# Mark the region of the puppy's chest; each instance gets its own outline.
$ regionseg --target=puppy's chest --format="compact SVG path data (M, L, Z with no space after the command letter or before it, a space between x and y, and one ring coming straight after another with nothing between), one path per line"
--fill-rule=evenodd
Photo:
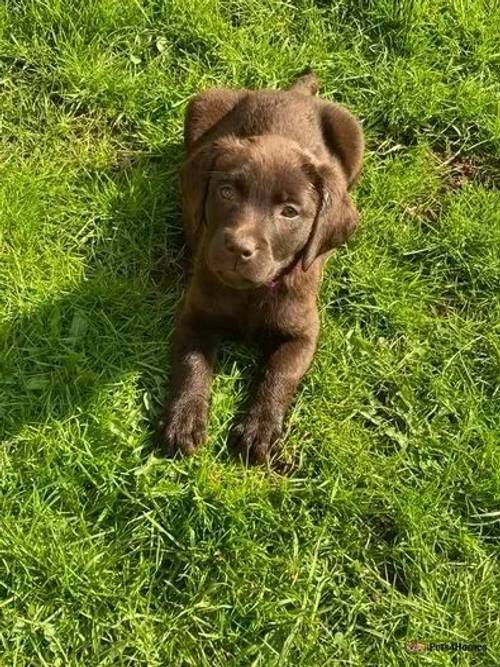
M245 338L250 339L268 335L292 333L296 330L302 318L303 309L295 302L286 296L270 291L266 293L248 297L237 301L225 308L221 316L232 329Z

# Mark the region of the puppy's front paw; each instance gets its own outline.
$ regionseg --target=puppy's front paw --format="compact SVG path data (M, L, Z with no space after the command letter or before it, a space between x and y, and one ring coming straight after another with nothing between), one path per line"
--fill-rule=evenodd
M257 415L250 415L241 423L234 428L230 436L230 446L234 453L245 462L258 465L265 464L269 461L270 455L275 451L281 432L281 420L268 416Z
M179 455L192 455L195 451L206 439L206 407L202 402L194 401L189 401L178 404L167 410L158 423L159 438L166 455L172 457Z

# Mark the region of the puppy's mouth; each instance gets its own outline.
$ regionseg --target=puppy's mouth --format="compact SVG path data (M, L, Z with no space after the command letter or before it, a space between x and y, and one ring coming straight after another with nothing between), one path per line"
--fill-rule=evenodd
M250 289L267 288L271 290L276 290L282 284L284 277L290 273L296 266L295 260L285 266L278 269L274 268L265 279L253 279L245 277L235 270L216 271L219 280L227 286L237 289Z
M219 280L225 285L234 289L255 289L264 285L265 282L258 280L248 278L242 275L238 272L234 270L227 270L223 271L217 270L216 274Z

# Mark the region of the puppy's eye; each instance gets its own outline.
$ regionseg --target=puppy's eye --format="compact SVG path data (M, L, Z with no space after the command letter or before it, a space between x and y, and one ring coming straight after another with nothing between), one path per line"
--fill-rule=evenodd
M220 196L225 199L230 200L234 199L236 195L235 190L231 185L230 185L225 184L220 186L219 191Z
M296 208L292 206L288 205L282 208L281 213L282 216L289 219L292 219L298 216L298 212Z

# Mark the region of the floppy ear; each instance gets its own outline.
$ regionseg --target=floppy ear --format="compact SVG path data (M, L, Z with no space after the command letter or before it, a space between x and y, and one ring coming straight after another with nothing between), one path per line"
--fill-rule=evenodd
M215 162L217 154L216 142L210 141L211 135L216 136L219 125L243 96L244 91L239 91L227 89L210 89L195 96L189 102L185 113L184 130L184 141L188 156L180 171L180 182L183 198L184 229L189 246L194 250L200 226L203 221L206 198L208 193L210 170Z
M339 161L347 182L347 190L351 189L358 177L361 170L364 150L364 139L360 122L346 109L338 104L322 102L319 107L320 123L324 143L331 156Z
M303 252L302 259L303 270L307 271L317 257L345 243L355 231L359 218L359 214L351 202L347 189L347 184L340 170L334 169L329 165L322 165L314 168L316 175L315 187L318 194L319 203L317 212L310 235Z
M217 166L217 160L229 154L244 149L243 141L231 135L227 137L203 144L200 148L193 150L180 168L180 184L182 193L183 207L184 228L188 243L193 249L201 227L205 221L205 211L207 198L209 190L211 173Z
M184 138L185 146L188 152L193 148L194 144L219 123L234 107L244 94L242 90L220 89L214 88L201 93L192 98L188 104L185 115L184 130Z
M205 204L208 193L210 177L210 171L215 161L217 153L213 142L203 146L188 157L181 167L179 176L182 195L184 228L187 242L191 249L195 248L197 238L204 219Z
M319 113L324 144L331 156L331 162L317 165L309 164L307 170L318 195L319 202L317 214L307 243L303 252L302 263L304 270L308 269L317 257L341 245L348 240L355 230L359 219L359 215L350 198L348 192L355 182L361 169L364 146L363 134L359 123L347 110L340 106L328 103L320 103Z

